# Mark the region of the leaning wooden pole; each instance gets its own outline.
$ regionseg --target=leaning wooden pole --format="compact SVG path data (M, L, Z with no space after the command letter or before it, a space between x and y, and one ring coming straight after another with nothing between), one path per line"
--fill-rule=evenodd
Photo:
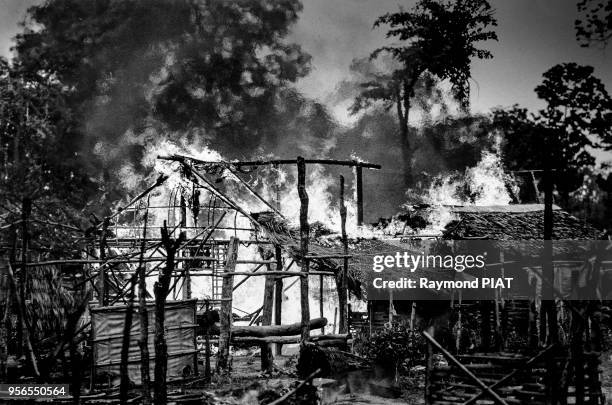
M344 196L344 187L345 185L344 178L341 174L340 179L340 205L341 227L341 233L344 257L342 271L340 278L340 287L338 291L338 296L340 313L339 320L339 333L348 333L348 324L347 320L348 316L347 311L347 303L348 299L347 294L348 253L348 239L346 229L347 210L345 205Z
M496 403L499 405L508 405L508 403L480 379L471 371L449 352L445 349L427 332L423 330L422 334L431 345L441 352L446 359L465 374L466 377L474 383L492 399Z
M233 284L234 278L231 274L235 269L239 244L239 239L233 236L229 242L227 253L227 258L225 268L225 273L231 273L224 276L222 284L222 301L220 311L220 328L218 348L218 352L216 370L218 374L223 374L229 372L229 354L231 337L232 319L232 304Z
M309 280L308 276L309 268L308 252L309 234L308 212L309 200L306 188L306 168L304 158L298 157L297 159L298 183L297 183L300 202L300 249L302 260L302 271L307 274L301 276L300 280L301 324L301 339L303 345L309 338L310 331L309 324L310 319L309 302Z

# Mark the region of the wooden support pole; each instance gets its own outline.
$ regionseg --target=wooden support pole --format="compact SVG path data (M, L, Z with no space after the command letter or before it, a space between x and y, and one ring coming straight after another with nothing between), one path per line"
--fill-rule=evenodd
M546 308L546 314L548 326L547 340L550 345L558 342L558 328L556 314L554 283L554 272L552 244L553 232L553 185L552 172L548 168L544 173L545 200L544 205L544 237L543 272L543 276L548 282L546 286L542 285L545 291L543 304Z
M186 239L186 234L181 232L177 240L172 239L169 232L165 220L161 232L161 236L166 253L166 263L154 285L155 309L155 319L154 342L155 356L154 379L154 403L158 404L167 402L167 364L168 356L166 336L165 317L165 312L166 302L175 265L175 258L177 250Z
M25 196L22 201L21 224L21 234L22 238L21 242L21 265L19 275L19 291L20 305L23 306L21 314L27 314L26 305L26 297L27 295L26 290L28 281L27 272L28 244L29 240L28 221L31 211L31 200ZM27 328L27 319L22 317L20 325L20 330L19 334L20 340L19 346L23 349L23 337L28 335L28 331L24 330Z
M98 301L100 306L108 306L107 291L106 272L103 266L101 266L98 273ZM106 246L107 242L108 230L110 223L109 217L105 217L102 224L101 233L99 239L99 257L102 262L106 262Z
M538 332L537 321L538 315L536 303L537 297L537 281L534 277L530 282L529 312L528 321L528 345L530 349L535 349L538 345Z
M219 346L216 369L219 374L229 372L230 368L229 353L231 336L232 320L232 305L233 283L233 276L223 277L222 288L222 296L223 300L221 304L220 315L220 323ZM239 243L239 238L232 237L228 245L227 255L227 259L225 267L225 272L233 272L236 265Z
M133 324L134 301L135 297L135 288L138 276L138 272L134 272L133 276L129 279L128 283L130 284L128 295L128 302L125 314L122 336L122 341L120 359L120 403L127 403L130 381L128 373L128 365L130 345L132 324Z
M357 164L356 169L356 191L357 213L357 222L358 226L363 225L363 199L362 166Z
M320 275L319 278L319 315L322 319L324 316L324 280L323 275ZM321 328L321 334L325 334L325 326L324 326L322 327Z
M146 298L147 294L146 287L146 265L141 261L138 268L138 286L139 308L138 308L140 328L138 344L140 351L141 365L140 363L141 381L142 403L145 405L151 404L150 379L150 364L148 343L149 335L149 321ZM141 260L143 257L142 253L146 246L146 232L148 220L148 211L145 211L144 218L144 225L141 246Z
M262 308L261 325L268 326L272 324L272 318L274 298L274 287L275 277L270 275L265 277L264 294ZM273 358L271 344L264 343L260 345L261 366L261 370L265 372L273 372ZM263 260L267 260L269 259L264 251L263 247L259 246L259 252ZM266 264L267 271L272 271L271 264Z
M432 402L432 389L431 391L433 369L434 369L433 349L432 344L428 341L426 348L426 362L425 385L425 404L430 405Z
M583 338L585 330L585 326L584 317L572 313L571 318L571 332L570 349L572 365L574 372L575 400L575 405L583 405L585 402L585 378L584 345ZM579 286L579 276L578 271L572 271L571 278L572 286ZM576 305L582 313L585 305L581 302L577 302Z
M339 333L347 333L348 331L347 311L348 293L347 281L348 267L348 239L346 229L346 225L347 211L344 199L344 177L340 174L340 205L341 227L341 234L343 249L343 256L344 254L343 264L338 291L339 309L340 313L339 320Z
M298 157L297 160L298 181L297 185L300 202L300 247L302 259L302 271L308 273L309 269L309 260L305 258L308 254L309 233L308 212L309 200L306 188L306 171L305 162L302 157ZM301 321L302 329L301 333L302 344L306 343L310 334L309 322L310 318L309 303L309 281L308 277L301 277L300 282Z
M204 332L205 336L205 373L204 373L206 381L210 381L211 375L211 370L210 359L211 355L210 336L210 326L207 321ZM211 309L209 300L205 300L205 309L207 316L210 314Z
M282 312L283 290L283 278L277 277L275 281L274 310L274 320L276 325L282 325ZM275 245L276 270L281 272L283 268L282 258L282 254L280 245ZM282 344L278 343L276 346L276 355L282 355Z
M542 270L542 290L543 294L542 301L542 309L546 316L547 329L546 342L550 345L558 343L558 329L555 298L553 252L552 246L553 232L553 181L549 163L546 161L546 169L543 173L544 191L544 244ZM548 371L545 382L547 394L546 402L552 404L556 404L557 392L556 388L557 382L557 373L554 361L551 356L547 363L547 367ZM545 322L543 317L540 322Z

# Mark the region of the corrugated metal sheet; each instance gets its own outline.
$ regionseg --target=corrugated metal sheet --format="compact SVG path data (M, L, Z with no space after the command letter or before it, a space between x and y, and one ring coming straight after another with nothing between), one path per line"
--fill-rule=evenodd
M166 339L168 350L168 380L176 379L194 373L197 367L197 355L195 339L196 315L196 300L167 302L165 319ZM119 374L123 331L127 307L126 305L107 307L90 307L92 328L94 366L97 374L106 372L112 374ZM136 383L140 383L141 379L140 366L140 349L138 343L140 335L140 323L138 313L138 305L135 304L130 338L128 371L130 379ZM155 361L154 338L155 319L154 314L154 302L147 304L149 322L148 343L151 365L150 375L152 380Z

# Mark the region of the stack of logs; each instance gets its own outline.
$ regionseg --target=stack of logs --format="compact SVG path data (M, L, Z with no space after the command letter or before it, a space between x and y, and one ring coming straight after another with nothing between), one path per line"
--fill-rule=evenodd
M266 325L262 326L254 325L233 325L231 331L231 341L233 345L254 346L259 346L273 344L295 344L301 342L301 323L295 323L283 325ZM316 335L310 337L309 342L319 347L338 347L343 348L348 346L350 334L326 334L324 335ZM272 365L272 351L262 351L262 370L269 370ZM310 329L318 329L327 326L327 318L316 318L311 320L309 325ZM214 322L204 333L210 335L220 335L220 326L218 322ZM206 325L199 323L206 329ZM210 349L205 351L210 354Z

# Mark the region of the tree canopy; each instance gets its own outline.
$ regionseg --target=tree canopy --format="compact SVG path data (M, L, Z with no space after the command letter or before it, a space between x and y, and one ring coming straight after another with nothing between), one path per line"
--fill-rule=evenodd
M430 89L440 81L447 80L451 85L454 96L465 109L469 103L469 80L471 76L471 62L472 58L487 59L492 57L491 51L476 47L481 41L497 40L497 34L490 28L497 25L493 10L487 0L419 0L411 10L384 14L375 21L374 26L389 26L386 37L399 40L399 44L384 46L375 50L371 55L371 60L388 53L399 65L385 75L380 75L362 83L362 90L352 107L352 112L367 108L376 102L381 102L388 110L395 105L400 129L400 145L403 151L405 170L405 183L410 184L411 143L408 132L409 113L415 98L415 89ZM427 90L428 95L433 93Z
M575 22L576 36L581 46L586 47L596 44L605 47L610 39L612 39L612 1L608 0L579 0L577 6L579 17Z
M566 198L582 184L584 174L595 166L594 149L610 149L612 121L612 101L602 82L593 75L593 68L572 63L565 63L554 66L543 74L543 82L535 88L538 97L546 102L546 107L535 114L530 114L527 110L516 105L507 110L495 110L492 117L494 127L502 131L504 135L504 161L510 170L542 169L547 166L557 170L557 188Z

